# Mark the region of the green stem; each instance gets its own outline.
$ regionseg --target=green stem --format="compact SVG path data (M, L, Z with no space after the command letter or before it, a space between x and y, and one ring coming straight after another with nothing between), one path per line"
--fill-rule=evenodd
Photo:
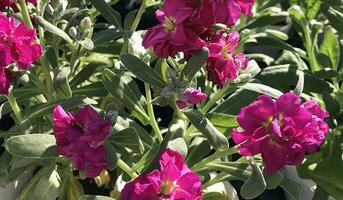
M146 9L146 0L143 0L141 5L139 9L132 25L130 29L131 31L135 31L136 30L138 26L142 16L144 13Z
M215 153L208 157L204 159L195 165L190 169L193 171L200 171L204 168L205 168L207 164L221 158L225 156L229 156L237 152L237 150L236 146L231 148L230 149L217 151Z
M23 118L22 116L23 116L21 112L20 108L15 98L12 93L13 92L10 92L7 97L8 102L10 106L12 109L17 121L20 122L21 122Z
M24 0L18 0L18 2L21 8L21 12L25 22L26 26L31 29L33 28L33 24L32 24L28 10L26 3L26 1Z
M231 86L230 83L227 83L222 89L218 90L215 94L208 102L203 108L202 111L202 113L207 113L212 106L219 100L220 100L227 91Z
M134 179L138 177L137 173L133 172L132 173L131 167L126 164L122 159L118 159L117 164L117 166L123 170L123 171L129 175Z
M302 26L304 34L305 38L305 47L308 54L310 66L312 72L321 70L320 69L320 68L317 61L316 55L313 48L313 44L310 33L307 26L303 27Z
M162 143L163 139L161 132L156 121L156 119L154 113L152 102L152 99L150 87L146 82L145 84L145 88L147 104L149 118L150 124L152 127L159 142L160 143Z
M225 172L221 172L212 179L211 179L204 184L203 185L203 186L201 187L206 188L210 186L223 181L223 180L227 180L230 176L231 177L233 176Z

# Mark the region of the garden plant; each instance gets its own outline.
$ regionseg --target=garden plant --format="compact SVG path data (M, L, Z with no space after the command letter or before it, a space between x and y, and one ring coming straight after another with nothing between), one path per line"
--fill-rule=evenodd
M166 200L309 199L322 200L330 199L343 200L343 63L340 49L343 44L343 0L0 0L0 144L0 186L4 187L24 176L29 177L15 198L19 200ZM308 186L304 180L311 180L312 186ZM306 186L311 193L304 194Z

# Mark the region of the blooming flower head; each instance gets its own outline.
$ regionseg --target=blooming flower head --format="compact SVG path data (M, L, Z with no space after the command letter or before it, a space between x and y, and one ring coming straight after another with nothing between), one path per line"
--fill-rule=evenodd
M246 16L250 15L251 11L253 5L255 0L202 0L198 5L197 14L192 17L192 19L196 24L200 24L204 26L210 27L215 24L218 23L226 24L228 27L236 23L240 17L242 12Z
M111 121L105 120L90 106L86 106L78 111L74 117L71 113L66 113L60 105L54 107L53 116L54 132L58 148L58 152L62 155L72 158L74 167L78 170L85 171L87 177L94 177L99 175L101 171L108 168L110 164L105 160L106 150L102 144L109 134L111 126Z
M251 156L261 154L265 164L264 172L269 173L282 169L286 165L297 165L302 162L306 153L313 153L323 141L329 130L328 126L323 120L329 116L327 112L319 107L315 101L311 100L301 105L300 97L291 92L281 95L276 101L270 97L265 95L260 96L256 101L241 110L237 118L243 132L236 129L233 130L232 137L235 143L240 144L239 151L242 155Z
M15 11L16 11L17 13L18 9L14 3L14 0L1 0L0 3L0 11L4 10L6 7L10 7ZM30 3L35 6L37 5L37 0L26 0L27 3Z
M18 69L25 70L31 65L39 59L42 53L42 48L39 44L35 44L34 41L36 38L36 33L34 29L28 29L24 22L17 24L13 17L9 18L2 14L0 14L0 67L4 67L12 63L12 62L16 62Z
M134 200L138 199L143 200L201 200L201 181L199 176L195 173L191 171L185 163L183 158L181 154L173 150L167 149L161 153L159 160L160 170L155 170L147 174L144 174L140 176L133 181L127 184L123 189L121 199L124 200Z
M211 40L206 47L209 49L209 55L207 69L209 73L209 80L213 81L216 84L221 88L223 87L228 79L234 79L238 77L238 71L247 67L248 62L248 58L242 53L235 55L234 54L235 49L237 48L240 37L238 32L235 31L227 34L221 31L213 34L215 36L210 36Z
M153 47L155 54L160 57L165 58L169 56L173 57L179 52L183 52L197 50L203 47L206 44L199 37L185 22L194 12L194 8L188 5L187 1L173 0L167 0L164 5L163 10L156 10L156 18L159 20L160 24L148 30L143 39L143 46L146 48Z
M204 100L208 98L207 94L203 93L200 91L194 88L187 88L184 93L182 98L178 101L177 102L178 107L181 109L185 108L188 104L196 105L197 104Z

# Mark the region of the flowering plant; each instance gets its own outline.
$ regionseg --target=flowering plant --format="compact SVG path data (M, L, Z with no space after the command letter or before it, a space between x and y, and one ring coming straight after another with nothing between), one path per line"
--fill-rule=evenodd
M0 69L1 119L9 121L0 133L4 147L0 157L0 186L4 186L24 175L32 177L17 196L17 200L46 199L86 200L90 199L153 200L251 199L258 198L267 199L268 191L275 190L292 199L305 199L300 192L303 185L288 175L288 170L295 166L300 177L315 180L316 187L313 198L333 197L342 200L343 140L343 83L340 55L340 42L343 32L339 23L343 15L342 5L337 1L325 1L225 0L111 0L5 0L0 2Z

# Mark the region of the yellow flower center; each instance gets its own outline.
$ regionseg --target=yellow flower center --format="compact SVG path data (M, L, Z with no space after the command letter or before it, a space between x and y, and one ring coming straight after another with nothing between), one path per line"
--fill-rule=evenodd
M170 17L165 17L165 18L163 25L164 29L165 27L166 32L171 32L175 31L176 27L176 20L174 18Z
M164 182L163 182L160 187L160 193L165 196L169 196L173 191L175 187L175 185L173 181L168 180Z

